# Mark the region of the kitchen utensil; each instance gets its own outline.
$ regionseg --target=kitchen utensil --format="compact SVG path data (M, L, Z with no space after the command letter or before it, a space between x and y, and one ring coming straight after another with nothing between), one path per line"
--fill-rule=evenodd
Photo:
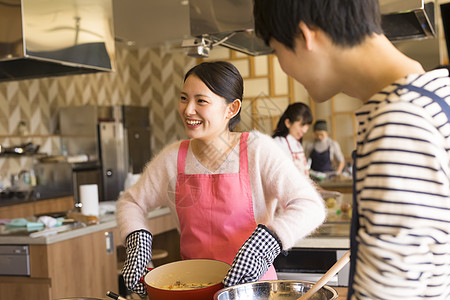
M121 296L110 291L109 291L105 294L109 297L117 300L126 300L126 298L122 297Z
M144 278L147 292L150 300L164 299L165 300L211 300L216 292L223 287L222 281L231 265L221 261L205 259L194 259L178 261L159 266L149 271ZM212 285L205 287L186 290L167 289L167 287L176 283L179 282L186 284L207 284L212 283Z
M308 290L306 294L302 295L298 300L305 300L310 299L313 295L315 293L319 290L334 276L347 264L350 259L350 250L348 250L324 275Z
M287 300L295 300L300 296L306 293L314 284L313 282L290 280L274 280L272 281L262 281L237 285L220 290L214 296L214 300L274 300L278 299ZM318 292L313 295L312 300L330 300L337 299L338 295L336 291L332 288L324 285Z
M71 211L67 212L67 218L73 219L76 221L84 223L89 225L93 224L97 224L99 220L98 217L94 216L87 216L82 214L82 213L74 211Z
M63 225L61 226L55 227L31 233L29 236L32 238L41 237L45 236L54 235L58 233L59 232L70 230L72 228L71 225Z

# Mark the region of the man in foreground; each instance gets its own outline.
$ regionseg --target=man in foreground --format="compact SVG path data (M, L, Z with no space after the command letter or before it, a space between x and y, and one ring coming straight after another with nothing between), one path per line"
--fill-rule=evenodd
M283 70L303 85L315 102L323 102L341 92L361 100L363 104L355 113L359 124L355 160L355 180L351 243L351 269L348 299L450 299L450 160L450 126L449 122L450 82L446 68L425 72L421 65L398 51L383 34L380 24L380 15L377 0L254 0L254 12L256 33L273 49Z

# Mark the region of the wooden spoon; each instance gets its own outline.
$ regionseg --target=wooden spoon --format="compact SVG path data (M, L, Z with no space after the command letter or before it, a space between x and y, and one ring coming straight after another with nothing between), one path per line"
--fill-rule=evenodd
M347 264L350 258L350 250L348 250L324 275L303 295L299 298L296 300L306 300L308 299L315 293L320 289L334 276Z

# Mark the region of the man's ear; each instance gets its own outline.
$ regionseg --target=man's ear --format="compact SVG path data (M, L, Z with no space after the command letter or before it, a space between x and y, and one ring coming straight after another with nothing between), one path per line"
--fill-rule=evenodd
M227 116L228 119L232 119L239 111L241 107L241 100L239 99L235 99L233 102L228 105L228 109Z
M300 21L298 26L301 31L303 35L304 40L306 49L308 50L312 50L313 42L314 37L315 39L315 31L310 29L307 24L302 21Z

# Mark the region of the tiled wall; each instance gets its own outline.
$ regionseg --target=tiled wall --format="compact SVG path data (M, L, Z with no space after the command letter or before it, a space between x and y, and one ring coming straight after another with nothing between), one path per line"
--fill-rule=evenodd
M177 115L178 96L184 74L187 70L195 64L195 59L188 56L183 52L165 48L145 48L137 50L116 49L117 63L117 72L47 78L0 83L0 145L6 147L31 142L40 146L39 152L55 155L60 154L60 142L56 131L57 123L58 109L63 106L76 105L138 105L150 107L152 152L157 153L164 145L184 136L184 129ZM10 158L0 157L0 178L7 178L23 169L29 169L34 161L32 157ZM25 133L18 128L21 121L25 122Z

